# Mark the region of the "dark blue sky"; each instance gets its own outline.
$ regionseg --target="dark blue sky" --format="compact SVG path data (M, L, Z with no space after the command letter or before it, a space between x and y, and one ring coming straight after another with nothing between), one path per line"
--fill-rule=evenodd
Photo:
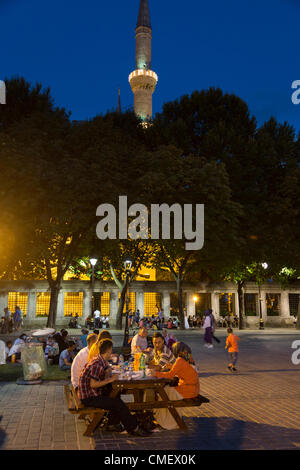
M173 100L184 94L214 86L236 94L247 102L251 111L261 123L272 115L281 121L286 120L300 131L300 105L296 106L291 103L291 83L300 78L299 61L299 34L300 0L218 0L212 1L190 0L149 0L153 30L152 57L152 69L158 73L159 81L153 100L154 112L160 111L164 102ZM140 0L116 0L112 1L90 0L6 0L0 0L1 29L0 34L0 79L18 74L33 82L39 81L45 86L50 86L54 98L57 104L71 111L73 119L82 119L102 113L117 106L117 90L120 85L123 110L133 105L133 97L128 81L128 75L134 68L135 41L134 34Z

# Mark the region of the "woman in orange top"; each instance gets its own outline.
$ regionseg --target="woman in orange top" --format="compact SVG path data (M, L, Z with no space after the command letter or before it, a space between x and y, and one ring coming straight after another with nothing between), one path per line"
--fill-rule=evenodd
M198 374L191 364L193 363L191 353L191 349L185 344L177 341L172 348L174 356L177 358L175 363L169 372L155 372L155 376L161 378L171 378L178 377L179 383L177 387L166 386L165 390L170 400L180 400L183 398L190 398L197 397L200 391ZM169 430L178 428L178 426L168 409L155 409L154 412L155 419L162 428ZM182 412L181 408L175 408L180 416Z
M185 344L181 342L178 342L173 345L173 355L177 358L175 363L169 372L156 372L156 377L161 378L171 378L178 377L179 381L178 386L174 389L184 398L193 398L198 396L200 391L198 374L191 364L192 360L191 349Z

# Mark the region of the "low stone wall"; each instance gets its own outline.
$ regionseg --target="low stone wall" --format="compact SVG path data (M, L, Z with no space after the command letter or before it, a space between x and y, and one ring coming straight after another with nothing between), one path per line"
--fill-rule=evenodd
M291 327L292 329L294 326L294 318L292 317L270 316L268 316L267 319L264 319L264 326L268 327L279 328ZM245 318L245 322L246 328L254 328L259 327L259 316L248 316Z

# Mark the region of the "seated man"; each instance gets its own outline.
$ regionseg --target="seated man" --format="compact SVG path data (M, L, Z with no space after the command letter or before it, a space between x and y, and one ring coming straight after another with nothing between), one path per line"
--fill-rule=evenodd
M90 316L89 315L86 319L85 326L86 328L91 329L94 327L94 319Z
M131 344L131 354L133 354L143 352L147 352L148 346L147 338L148 334L148 330L144 327L139 330L139 332L133 338Z
M165 344L163 335L156 331L153 335L153 341L154 349L149 354L148 358L149 368L153 369L158 371L165 370L172 367L176 360L176 359L172 352Z
M46 362L50 365L54 364L58 364L59 358L59 347L57 342L55 342L52 336L48 336L47 343L44 351L45 355Z
M93 334L89 334L87 338L87 346L80 350L81 351L77 354L72 363L71 370L71 381L74 388L77 389L79 385L79 378L81 373L88 362L89 354L89 352L92 346L96 341L97 339L97 335Z
M0 323L0 333L2 334L6 334L8 332L7 323L5 317L2 317Z
M7 362L10 362L15 363L13 362L21 363L21 346L26 343L25 342L27 338L27 335L25 334L21 334L19 338L16 339L13 345L9 351L8 355Z
M99 350L100 354L86 365L81 374L79 380L79 397L84 405L88 407L95 407L110 411L109 420L109 425L115 428L110 430L116 430L115 427L121 422L127 432L135 436L147 436L150 434L139 427L135 416L131 414L125 403L118 397L113 398L109 396L112 388L111 383L118 379L118 375L112 373L108 363L112 353L112 341L109 339L105 339L99 343Z
M7 361L10 351L12 347L12 340L11 342L10 340L6 342L5 350L6 356L6 361Z
M69 341L67 349L63 350L60 355L59 360L59 365L61 370L71 370L72 361L74 356L73 351L74 351L76 346L74 341Z

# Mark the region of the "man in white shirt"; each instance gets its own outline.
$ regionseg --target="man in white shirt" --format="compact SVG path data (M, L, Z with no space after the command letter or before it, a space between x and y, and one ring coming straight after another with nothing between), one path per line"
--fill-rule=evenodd
M100 320L101 314L100 310L96 309L94 312L95 326L96 329L101 327L100 324Z
M87 338L87 347L81 349L79 353L77 354L72 363L71 370L71 380L72 384L75 389L78 387L80 375L83 369L87 363L88 361L89 351L92 345L96 342L97 338L97 334L90 334Z
M139 353L142 352L146 352L147 348L148 348L148 344L147 340L148 332L147 328L141 328L138 333L138 334L133 337L131 344L131 354Z

